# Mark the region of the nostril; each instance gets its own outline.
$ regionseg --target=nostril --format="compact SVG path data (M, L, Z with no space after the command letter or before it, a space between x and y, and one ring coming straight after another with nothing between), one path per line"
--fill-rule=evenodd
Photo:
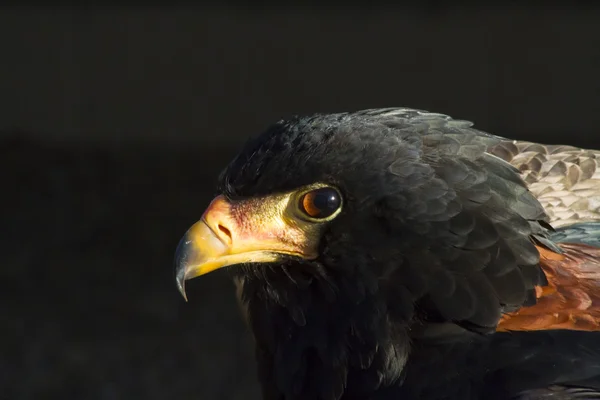
M232 236L230 230L224 226L220 224L218 224L218 227L219 231L223 233L227 238L230 243L232 239Z

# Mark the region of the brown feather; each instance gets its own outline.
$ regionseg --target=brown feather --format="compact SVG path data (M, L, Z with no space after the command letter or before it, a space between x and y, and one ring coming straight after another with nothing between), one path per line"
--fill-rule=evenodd
M520 171L523 179L527 184L529 189L536 197L544 207L554 227L560 227L583 221L600 220L600 151L581 149L569 146L551 145L543 145L534 143L517 141L503 141L490 148L488 152L508 162Z
M498 326L497 331L524 331L558 329L564 329L588 331L600 331L600 249L588 245L563 243L559 245L563 250L564 254L557 254L539 246L540 256L540 264L549 282L549 286L536 288L537 305L521 308L518 312L504 314Z

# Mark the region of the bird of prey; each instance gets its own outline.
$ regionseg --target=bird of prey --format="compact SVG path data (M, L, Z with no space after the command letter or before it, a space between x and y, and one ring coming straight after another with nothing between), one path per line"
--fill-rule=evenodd
M176 281L185 297L184 281L226 266L233 276L242 309L255 341L258 376L265 400L512 399L600 399L600 151L511 140L476 130L472 123L436 113L406 108L386 108L347 113L300 116L277 122L243 148L220 175L219 194L180 241L175 255Z

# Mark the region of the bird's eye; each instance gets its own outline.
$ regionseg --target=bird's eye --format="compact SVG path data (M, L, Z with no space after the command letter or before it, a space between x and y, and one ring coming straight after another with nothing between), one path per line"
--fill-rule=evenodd
M332 188L326 187L312 190L306 193L300 197L300 202L299 207L302 212L311 218L318 219L323 219L331 216L341 207L341 197L338 191Z

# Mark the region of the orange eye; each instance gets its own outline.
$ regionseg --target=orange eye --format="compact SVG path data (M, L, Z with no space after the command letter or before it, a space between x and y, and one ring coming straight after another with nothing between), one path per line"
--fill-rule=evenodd
M341 198L339 193L335 189L326 187L313 190L303 195L300 199L300 203L299 205L302 212L312 218L327 218L336 212L341 207Z

